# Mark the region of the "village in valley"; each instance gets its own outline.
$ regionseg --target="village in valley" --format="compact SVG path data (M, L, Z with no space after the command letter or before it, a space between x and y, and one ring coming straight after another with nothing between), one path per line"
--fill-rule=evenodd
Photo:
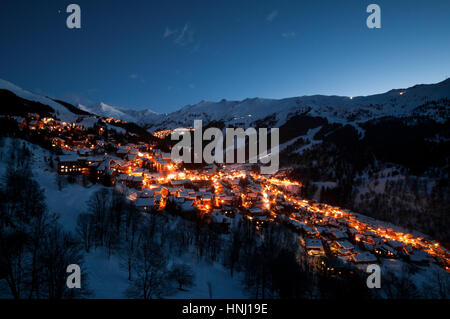
M277 174L270 176L260 174L258 168L251 164L231 165L200 165L196 167L171 162L170 146L164 146L159 137L167 136L171 131L157 132L145 139L133 130L129 123L111 118L80 116L77 121L70 123L51 118L29 113L27 117L7 116L7 120L16 122L18 130L46 141L55 151L52 168L57 174L71 178L82 178L92 183L98 183L119 189L127 194L127 198L144 214L164 214L166 210L176 209L185 216L194 215L199 216L218 231L224 233L229 232L236 219L247 219L257 230L269 223L279 223L298 234L298 245L312 259L328 258L335 261L335 267L328 263L324 270L338 275L342 272L358 269L365 272L368 264L381 264L400 269L403 263L425 266L434 264L450 273L450 253L438 242L419 234L411 234L386 223L343 209L304 199L299 196L302 185L300 181L293 181L288 178L288 170L280 170Z

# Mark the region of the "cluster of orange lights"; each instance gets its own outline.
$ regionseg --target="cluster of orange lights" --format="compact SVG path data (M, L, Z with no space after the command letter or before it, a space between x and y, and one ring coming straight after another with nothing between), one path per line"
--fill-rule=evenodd
M297 187L302 187L301 183L289 180L285 178L269 177L254 173L250 173L244 170L223 170L208 174L195 171L190 171L186 170L182 172L177 172L177 165L170 163L167 164L168 175L164 177L159 177L156 181L159 184L166 184L173 180L177 180L186 179L192 181L211 181L214 188L214 193L219 194L222 190L221 180L234 180L250 176L261 185L261 197L264 209L269 210L276 204L276 197L280 196L285 200L292 203L298 208L304 209L312 213L315 218L319 218L322 216L345 220L347 225L361 234L366 233L370 233L381 238L392 241L397 241L407 246L423 249L428 254L441 260L445 269L450 272L450 255L446 249L440 246L437 242L398 231L394 231L393 229L379 226L373 226L360 220L353 214L336 207L321 204L311 203L296 196L291 194L287 189L292 186ZM138 157L135 161L131 161L124 173L130 176L143 176L143 185L147 188L151 188L156 187L154 183L155 181L142 172L137 173L133 173L134 168L138 167L137 163L142 157L152 159L153 157L147 153L137 152ZM199 201L196 206L203 212L209 212L213 207L213 203L206 203ZM250 208L252 204L244 193L241 193L242 205L246 208ZM166 201L161 199L159 210L164 209ZM61 148L68 148L65 144ZM271 215L276 215L272 210ZM63 127L66 123L61 123Z
M302 208L312 213L315 218L322 216L338 219L345 219L349 227L353 228L359 233L367 232L390 241L398 241L406 246L410 246L416 248L422 248L423 251L436 258L440 259L444 269L450 272L450 255L448 251L440 246L437 242L425 239L422 237L416 237L411 234L405 233L388 228L378 226L374 227L359 220L351 213L342 211L340 208L328 205L311 203L305 200L300 199L282 190L278 186L290 186L292 185L301 186L301 184L285 179L269 178L252 173L252 177L263 181L264 190L262 194L264 203L270 209L270 203L266 193L269 191L276 195L281 194L285 200L289 201ZM308 224L308 219L303 221Z

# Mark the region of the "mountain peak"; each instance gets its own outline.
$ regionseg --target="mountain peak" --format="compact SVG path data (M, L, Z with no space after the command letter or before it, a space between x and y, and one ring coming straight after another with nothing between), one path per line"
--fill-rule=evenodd
M393 89L387 92L368 96L349 97L341 96L314 95L277 99L269 99L257 97L249 98L239 101L222 99L216 102L203 100L196 104L189 104L174 112L167 114L160 114L148 109L139 110L109 105L103 101L87 106L79 104L78 108L89 113L105 117L111 117L157 129L168 129L183 126L188 127L193 125L193 119L202 119L206 122L219 121L233 125L251 126L257 121L271 116L271 122L280 125L293 114L301 112L313 116L328 118L328 122L345 123L352 123L361 122L384 116L411 116L418 106L422 106L431 101L438 101L444 98L450 99L450 77L436 84L421 84L403 89ZM76 115L57 101L26 91L7 81L0 79L0 89L8 90L20 97L42 103L51 106L57 114L72 118ZM436 118L442 118L434 111L430 111Z

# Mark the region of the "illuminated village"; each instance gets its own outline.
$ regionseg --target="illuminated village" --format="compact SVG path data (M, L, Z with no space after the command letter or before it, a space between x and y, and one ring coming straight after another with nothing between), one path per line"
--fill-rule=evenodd
M70 176L87 175L91 181L124 189L139 211L150 214L163 214L168 205L174 205L186 214L196 214L222 232L228 232L236 216L248 219L258 229L271 222L279 222L298 234L298 243L310 257L334 257L344 264L349 263L362 270L369 264L381 263L385 260L396 260L423 265L433 262L450 273L450 253L436 241L396 230L382 222L338 208L302 199L297 195L302 185L298 182L288 180L284 171L280 170L275 176L263 176L250 166L207 165L197 169L187 169L185 165L173 163L169 152L162 152L154 142L147 143L140 141L131 133L116 125L124 122L110 118L97 118L98 123L68 123L49 118L41 118L35 114L29 114L27 118L14 117L20 129L37 132L50 141L53 148L60 151L57 161L57 174ZM171 133L167 130L153 134L163 138ZM132 142L122 143L118 141L125 135Z

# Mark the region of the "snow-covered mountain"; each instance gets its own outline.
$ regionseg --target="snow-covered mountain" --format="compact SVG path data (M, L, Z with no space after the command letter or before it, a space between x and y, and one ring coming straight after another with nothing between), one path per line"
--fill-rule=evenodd
M105 117L112 117L126 121L130 122L134 122L138 124L142 124L153 123L157 122L161 115L152 111L148 109L144 110L136 110L128 109L109 105L102 102L93 105L87 106L79 104L78 107L84 111L97 115Z
M270 116L274 125L280 126L294 113L327 118L329 122L346 123L355 123L386 116L393 116L397 117L410 116L416 113L427 114L437 120L448 118L448 107L447 114L438 113L433 106L420 108L420 106L432 101L438 102L442 99L450 99L450 78L440 83L427 85L419 85L406 89L397 89L381 94L367 96L353 97L316 95L288 98L279 100L254 98L241 101L200 102L194 105L189 105L175 112L169 114L162 123L148 123L157 128L176 127L182 125L191 125L194 118L202 118L205 122L216 121L222 121L228 124L235 125L240 124L246 126Z
M434 84L423 84L404 89L394 89L381 94L354 97L317 95L296 97L281 99L248 98L241 101L229 101L224 99L218 102L202 101L196 104L185 106L178 110L168 114L158 114L148 109L144 110L134 110L105 104L101 102L90 106L78 105L79 109L99 116L112 117L144 126L152 131L182 127L192 127L194 119L202 119L205 125L215 121L234 126L263 126L280 127L293 116L298 114L326 118L329 123L348 123L353 125L373 119L389 116L400 117L419 115L425 115L438 121L444 121L449 118L450 79ZM52 107L60 118L70 120L75 116L68 108L49 98L37 95L22 89L4 80L0 80L0 89L8 90L22 98L38 102Z
M77 117L77 115L73 113L65 106L47 97L35 94L21 88L5 80L0 79L0 90L5 90L11 92L16 95L16 96L25 100L36 102L45 105L49 106L53 109L56 116L61 119L67 121L74 121Z
M442 82L435 84L423 84L404 89L394 89L385 93L367 96L352 97L316 95L277 99L250 98L240 101L234 101L222 100L218 102L202 101L193 105L188 105L178 110L168 114L158 114L149 110L139 111L110 106L102 103L87 107L79 106L84 110L101 116L111 116L138 123L147 127L152 131L162 129L193 126L193 119L202 119L206 124L214 121L218 121L228 125L235 125L248 126L256 124L255 122L270 118L272 125L277 126L284 124L289 117L295 114L323 117L332 123L347 123L354 124L376 118L388 116L400 117L415 115L427 115L439 121L445 120L449 114L448 108L439 108L439 104L442 99L450 99L450 78Z

